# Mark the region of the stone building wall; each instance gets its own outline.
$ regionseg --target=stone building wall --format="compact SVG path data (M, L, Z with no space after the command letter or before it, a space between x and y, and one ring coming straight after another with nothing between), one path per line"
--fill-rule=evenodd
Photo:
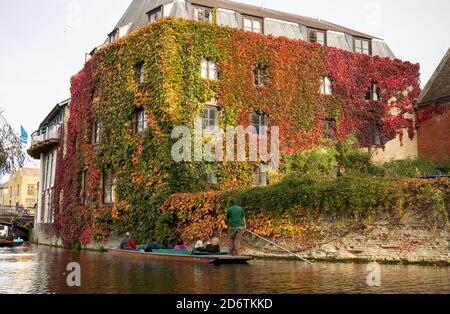
M408 130L403 130L404 134L402 141L399 135L394 139L390 141L386 144L384 149L378 148L372 148L368 149L374 154L372 158L375 163L380 164L396 160L416 159L418 157L417 140L417 135L411 140L408 135Z

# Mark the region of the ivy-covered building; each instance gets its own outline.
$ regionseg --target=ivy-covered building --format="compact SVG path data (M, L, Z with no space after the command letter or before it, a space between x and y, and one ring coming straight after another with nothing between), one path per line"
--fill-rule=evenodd
M396 59L386 44L380 39L328 22L226 1L153 1L135 0L109 36L107 42L94 50L82 70L72 78L70 116L68 124L67 154L58 154L54 199L56 233L68 244L79 241L84 245L95 239L104 240L113 231L135 230L135 237L145 240L158 228L159 206L169 195L179 192L194 192L214 188L232 188L267 184L267 175L259 162L174 162L170 151L177 140L171 137L175 126L183 125L193 128L194 118L201 117L204 131L211 127L242 126L279 126L280 149L283 156L340 140L353 133L362 147L380 150L393 140L400 142L415 138L413 106L419 94L419 66Z

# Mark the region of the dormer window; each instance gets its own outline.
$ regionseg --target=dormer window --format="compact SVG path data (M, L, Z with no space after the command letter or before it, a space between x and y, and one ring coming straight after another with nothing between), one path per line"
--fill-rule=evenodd
M354 38L354 52L367 55L370 55L370 40L366 39L358 38Z
M367 92L365 98L368 101L378 101L380 97L379 96L379 90L376 84L374 83L372 83Z
M308 29L308 38L309 42L313 43L317 43L321 45L326 45L326 32L324 31L312 29Z
M246 32L247 31L258 33L262 33L263 31L263 22L262 18L251 16L243 16L243 28Z
M216 63L214 61L207 59L203 59L201 65L201 76L203 79L216 80L217 80L218 76Z
M213 9L211 8L204 7L198 6L194 6L194 19L198 21L200 21L212 23L213 21Z
M268 66L266 65L257 65L256 67L255 65L254 74L255 80L254 84L257 86L263 86L267 85L268 79Z
M326 76L321 79L320 92L320 94L325 95L332 95L332 83L330 77Z
M147 13L148 17L148 19L150 23L155 21L163 16L162 6Z
M116 29L108 36L109 40L108 41L109 43L113 43L120 38L120 35L118 27L117 29Z

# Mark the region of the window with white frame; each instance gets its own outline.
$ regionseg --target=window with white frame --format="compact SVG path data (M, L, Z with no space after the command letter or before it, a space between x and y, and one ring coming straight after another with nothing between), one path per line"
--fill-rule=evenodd
M262 165L255 167L254 174L254 185L257 186L266 186L268 185L267 172L267 168L265 165Z
M209 183L210 184L217 184L218 182L215 169L214 167L207 167L204 171L203 175L205 182Z
M99 122L95 122L93 126L93 132L92 141L93 145L97 145L100 144L101 136L101 123Z
M376 84L374 83L372 83L368 90L366 94L365 99L371 101L378 101L380 97L379 96L379 90Z
M335 139L336 127L336 123L334 119L327 119L324 121L323 128L323 137L325 140L329 140L331 141Z
M321 79L320 94L325 95L332 95L332 83L330 77L326 76Z
M147 13L149 22L151 22L155 21L160 18L161 18L163 14L162 7L159 7Z
M145 64L144 62L140 62L137 66L138 78L139 83L141 84L145 83Z
M246 32L247 31L258 33L262 33L263 31L263 22L262 18L251 16L243 16L243 28Z
M216 80L217 80L218 76L217 70L217 66L215 62L211 60L207 59L203 59L201 63L201 76L203 79Z
M102 192L103 190L103 203L106 204L110 204L114 203L115 199L115 177L114 172L110 169L109 169L103 172L103 187Z
M381 135L381 127L377 125L373 127L373 132L372 145L374 145L378 146L382 144Z
M258 135L267 135L267 134L269 123L268 115L258 112L253 112L251 116L252 126L255 127L257 136Z
M148 128L148 118L146 113L143 109L138 111L137 111L135 115L135 126L134 130L136 134L140 133L144 131Z
M202 114L201 116L202 120L202 124L203 130L208 130L213 131L217 129L219 125L218 124L218 108L213 106L207 106L202 110Z
M267 85L269 76L268 71L269 73L268 66L266 65L261 64L256 66L255 65L254 72L255 82L253 83L257 86L263 86Z
M213 9L211 8L199 6L194 6L194 19L198 21L200 21L212 23L213 19Z

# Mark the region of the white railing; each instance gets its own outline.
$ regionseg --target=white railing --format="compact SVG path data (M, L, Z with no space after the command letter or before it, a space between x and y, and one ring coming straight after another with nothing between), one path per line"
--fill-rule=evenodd
M36 132L32 134L31 139L31 144L32 146L48 140L55 139L57 140L60 139L60 134L61 124L53 124Z

